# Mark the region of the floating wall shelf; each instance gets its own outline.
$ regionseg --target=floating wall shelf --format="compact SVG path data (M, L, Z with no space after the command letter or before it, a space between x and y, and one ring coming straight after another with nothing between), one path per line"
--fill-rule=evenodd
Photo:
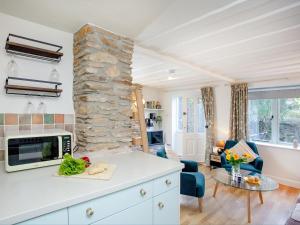
M57 45L33 39L20 36L19 35L9 34L7 38L5 48L7 53L38 59L43 60L56 62L60 62L63 55L63 53L59 51L62 49L62 46ZM56 48L56 51L50 50L44 48L36 47L30 45L18 43L10 40L10 36L16 39L20 39L20 40L32 42L32 44L40 44L44 45L48 47Z
M52 97L60 97L62 90L57 87L63 84L59 82L55 82L40 80L31 79L14 77L8 77L6 80L5 88L6 90L6 94L23 95L31 96ZM19 85L13 84L9 84L9 80L14 80L21 81L38 83L42 83L51 85L55 86L52 88L41 87L31 86Z

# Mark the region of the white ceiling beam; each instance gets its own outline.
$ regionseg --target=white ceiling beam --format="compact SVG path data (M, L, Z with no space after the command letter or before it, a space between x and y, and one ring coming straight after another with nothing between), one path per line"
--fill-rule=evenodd
M151 49L143 47L139 45L135 45L134 47L134 51L153 57L158 58L162 60L168 61L170 62L198 72L200 73L204 73L206 75L225 81L233 83L237 81L233 79L219 73L209 70L191 62L163 53L155 51Z
M218 46L194 53L188 55L182 56L185 58L191 58L197 56L206 54L210 52L226 48L231 47L242 44L244 44L251 41L267 37L280 34L283 33L287 31L298 29L300 28L300 24L298 24L293 26L278 30L262 34L250 37L251 38L248 38L233 42Z
M162 50L165 51L189 44L199 41L200 39L207 38L213 36L217 34L223 33L223 32L235 29L239 27L245 26L245 25L260 21L267 18L281 13L300 6L300 2L299 1L292 4L288 5L284 7L281 7L277 9L261 15L249 19L232 25L221 29L212 31L212 32L201 35L192 39L180 42L179 42L175 45L173 45Z
M210 63L214 63L225 60L231 58L240 57L246 55L254 55L257 53L266 52L269 50L276 50L280 48L287 48L287 46L294 45L296 45L297 46L293 48L294 51L298 52L297 45L298 47L299 46L300 40L295 40L297 41L287 42L282 44L269 46L270 47L261 48L248 51L237 53L238 54L227 55L217 58L216 57L213 59L207 60L203 63L209 64ZM289 54L294 54L293 52L289 52Z
M145 40L141 40L141 43L144 44L148 43L163 36L179 30L189 26L193 24L208 18L217 14L224 13L224 11L225 11L245 2L249 0L237 0L221 7L208 12L198 17L192 19L184 23L178 25L172 28L166 30L162 32L160 32L153 36Z

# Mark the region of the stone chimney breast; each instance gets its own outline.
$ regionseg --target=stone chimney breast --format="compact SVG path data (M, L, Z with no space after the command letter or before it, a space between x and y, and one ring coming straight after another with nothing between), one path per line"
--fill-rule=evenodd
M74 34L74 69L73 96L76 118L76 129L77 143L80 149L86 149L90 151L127 147L131 146L132 136L132 122L130 118L132 114L131 108L132 102L131 93L132 95L132 83L131 68L133 49L134 44L132 40L128 38L120 36L105 30L88 24L82 27L78 32Z

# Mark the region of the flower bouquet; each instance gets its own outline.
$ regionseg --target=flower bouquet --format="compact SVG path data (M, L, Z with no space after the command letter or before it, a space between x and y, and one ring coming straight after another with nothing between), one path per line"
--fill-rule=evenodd
M236 153L235 153L230 150L225 150L226 158L227 162L232 166L232 177L240 175L240 165L241 163L245 163L250 159L253 157L248 153L245 153L241 156L240 156Z

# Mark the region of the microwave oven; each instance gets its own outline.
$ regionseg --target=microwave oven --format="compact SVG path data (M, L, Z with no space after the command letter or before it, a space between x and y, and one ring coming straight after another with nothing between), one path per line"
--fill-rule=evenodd
M64 154L68 153L72 155L72 133L63 130L49 129L50 130L45 129L44 130L32 131L6 132L5 135L5 168L7 172L10 172L47 166L60 164L62 160Z

